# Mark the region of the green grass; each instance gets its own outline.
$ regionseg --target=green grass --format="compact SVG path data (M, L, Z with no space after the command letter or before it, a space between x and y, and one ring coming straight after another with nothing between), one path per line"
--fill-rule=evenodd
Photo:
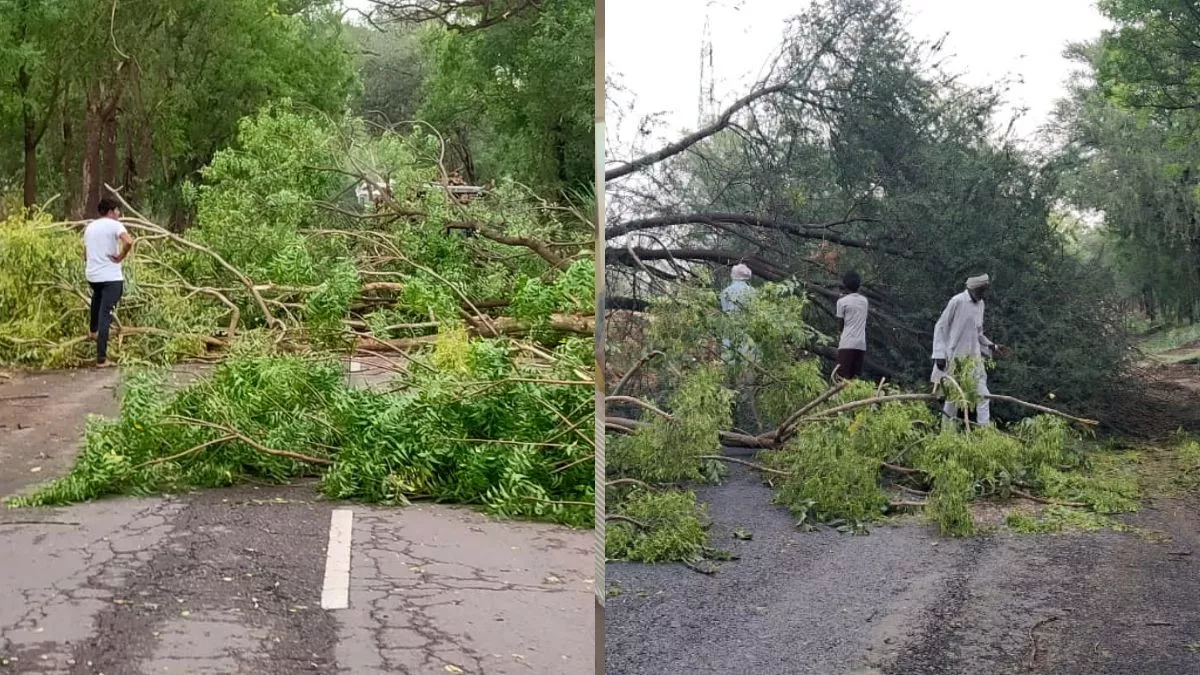
M1118 531L1131 531L1131 528L1107 516L1090 511L1060 506L1049 506L1036 516L1025 514L1012 514L1007 517L1006 523L1012 530L1023 533L1047 533L1069 531L1079 531L1092 532L1107 529Z
M1200 340L1200 323L1175 327L1155 334L1140 340L1140 347L1147 353L1153 355L1159 355L1179 348L1190 343ZM1200 348L1196 352L1200 355Z

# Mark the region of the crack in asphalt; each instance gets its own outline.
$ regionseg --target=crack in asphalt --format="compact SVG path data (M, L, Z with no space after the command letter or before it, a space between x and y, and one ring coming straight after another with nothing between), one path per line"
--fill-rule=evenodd
M172 528L168 517L179 511L181 505L171 501L155 501L132 513L128 523L118 522L110 529L103 529L101 534L72 549L81 564L76 571L38 587L17 589L26 610L14 620L5 621L0 628L0 667L45 670L81 665L73 659L63 658L61 641L33 639L19 635L45 635L45 624L71 623L68 618L80 606L96 606L111 602L119 593L127 576L149 563L150 557L138 546L124 547L125 542L146 538L157 540L168 535ZM46 534L33 537L37 543L44 542ZM0 526L9 521L0 515Z
M463 512L450 512L439 519L461 526L443 529L444 544L422 529L421 521L410 531L396 525L395 518L372 512L361 512L356 516L355 539L373 542L370 547L356 547L351 600L364 606L370 625L358 627L368 635L383 672L409 673L460 672L473 675L494 672L495 658L508 659L522 672L563 672L556 670L536 670L519 654L495 654L480 645L478 631L492 631L485 612L491 611L493 622L506 622L507 603L516 611L533 598L562 596L565 604L581 604L594 593L575 572L544 572L539 583L505 577L531 573L528 569L473 564L461 556L472 535L494 536L480 526L462 527ZM564 538L518 523L505 523L517 536L510 540L549 554L577 556L586 563L591 562L591 551ZM481 607L463 624L437 610L460 610ZM476 593L494 598L475 602L464 596ZM445 545L447 555L435 553ZM466 518L482 518L477 513Z

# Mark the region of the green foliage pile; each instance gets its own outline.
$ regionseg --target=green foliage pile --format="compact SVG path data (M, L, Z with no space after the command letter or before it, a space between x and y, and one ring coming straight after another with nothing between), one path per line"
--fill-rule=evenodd
M207 375L177 391L170 391L162 369L137 369L126 372L120 416L90 419L84 450L70 474L11 504L18 506L53 505L84 501L112 494L147 494L230 485L249 479L284 482L305 476L322 476L321 490L331 498L395 504L424 499L476 504L498 515L544 519L582 527L591 523L594 486L591 437L593 390L587 380L574 384L550 383L578 380L575 371L585 368L593 356L588 341L569 341L555 349L552 363L529 363L508 339L446 340L443 357L407 371L388 391L351 386L336 355L276 353L267 334L248 336Z
M670 398L671 420L652 414L644 425L628 436L616 436L606 447L606 467L616 475L656 483L704 480L702 456L720 454L718 432L731 424L732 392L723 387L724 374L719 367L700 367Z
M461 206L435 185L440 179L438 136L421 127L409 134L368 134L361 120L329 120L284 102L267 107L241 122L237 146L218 151L199 183L184 190L199 219L177 242L143 224L129 224L134 236L144 238L126 264L126 290L116 315L121 325L143 328L113 344L115 357L166 363L211 351L246 330L285 326L290 340L325 347L347 347L358 338L349 329L372 340L429 339L442 327L465 326L463 311L475 315L474 303L489 303L494 320L513 319L529 337L552 343L562 336L548 326L553 314L590 315L594 312L593 269L586 241L591 235L587 204L550 206L517 183L503 182L490 194ZM87 292L82 277L79 236L71 224L54 226L44 214L11 217L0 229L0 361L38 367L73 365L87 361ZM376 211L356 216L359 205L346 196L358 176L393 184L393 199ZM479 223L504 237L547 241L557 257L554 266L530 250L479 236L467 237L447 228L458 222ZM252 282L271 316L270 321L246 287L245 278Z
M140 241L125 266L126 292L116 314L122 330L111 349L128 371L119 418L91 420L83 453L71 474L16 504L62 504L114 494L137 494L227 485L250 479L280 482L319 474L324 492L334 498L397 504L420 498L476 504L504 516L540 518L581 526L593 520L594 452L592 433L594 340L585 321L595 314L588 203L549 203L513 181L501 181L488 193L462 205L442 189L441 139L423 126L409 133L371 133L360 119L333 120L281 101L240 122L237 145L219 151L185 195L196 211L197 224L177 236L138 216L126 223ZM0 229L0 362L35 367L70 366L89 360L95 349L86 339L88 303L77 227L35 212L10 219ZM389 354L403 369L388 392L349 385L340 362L361 347ZM210 375L176 392L165 381L166 366L194 355L221 358ZM385 199L364 208L351 194L359 179L392 186Z
M650 563L677 561L693 561L705 557L707 536L703 507L696 502L695 494L689 491L674 491L654 492L638 491L617 502L617 507L609 510L609 515L618 516L606 525L605 536L606 556L610 558Z
M1020 491L1060 505L1041 526L1018 523L1023 530L1070 527L1073 522L1104 522L1103 515L1136 510L1141 493L1136 476L1114 455L1092 452L1085 436L1059 415L1038 415L1001 428L972 426L968 432L943 423L939 401L896 398L907 393L899 386L856 380L832 390L819 361L808 349L823 338L803 321L808 301L795 287L767 283L744 311L725 316L718 308L714 294L681 284L670 296L651 305L647 344L608 346L609 350L662 351L662 357L646 363L644 377L664 386L660 412L643 410L635 421L619 417L611 407L607 454L609 513L620 517L609 522L609 557L649 561L702 558L709 552L703 511L682 485L720 480L705 456L720 454L723 442L751 441L764 447L757 457L775 491L775 502L787 507L803 528L825 523L849 532L859 532L895 511L917 508L947 536L966 536L977 531L972 504L981 498L1006 499ZM757 385L780 401L770 415L773 428L753 439L731 432L734 374L750 370L759 378ZM950 370L963 391L951 386L943 392L962 409L973 410L978 403L973 362L958 359ZM722 349L720 340L753 346L748 350ZM1063 515L1068 510L1089 515Z
M820 338L803 319L808 299L791 284L766 284L740 315L722 314L716 294L703 285L680 285L652 304L646 345L607 344L610 355L618 350L644 349L663 352L642 371L652 374L662 398L653 402L668 415L641 409L637 426L628 433L609 433L606 438L606 472L612 486L605 494L609 513L634 519L638 525L619 519L608 524L606 549L609 557L650 562L673 559L693 560L710 554L703 509L696 504L694 493L678 490L679 484L720 481L725 467L706 457L721 454L720 433L733 427L736 384L752 372L757 379L753 394L777 424L795 400L811 398L825 389L825 381L813 359L796 359L799 349ZM628 489L629 482L659 486L661 491L646 492L644 488ZM774 363L768 372L761 368L764 363ZM679 554L668 558L667 550Z
M962 537L977 531L971 512L971 502L982 497L1007 497L1016 489L1065 504L1079 505L1102 515L1137 510L1140 493L1135 478L1111 472L1088 470L1091 458L1080 434L1073 432L1067 421L1057 416L1039 415L1003 429L973 427L968 433L943 429L924 403L887 402L840 415L832 420L809 425L782 449L763 454L770 465L791 472L779 485L778 501L788 506L804 522L842 521L857 530L885 515L896 501L911 500L911 492L896 488L907 483L924 495L924 513L945 534ZM874 394L860 390L858 397L867 398ZM848 391L850 401L857 397Z

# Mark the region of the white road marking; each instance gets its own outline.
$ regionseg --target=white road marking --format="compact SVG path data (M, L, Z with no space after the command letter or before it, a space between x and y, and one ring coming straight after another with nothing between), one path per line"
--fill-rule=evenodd
M322 609L347 609L349 604L349 586L353 511L349 509L334 509L331 514L331 519L325 572L321 603Z

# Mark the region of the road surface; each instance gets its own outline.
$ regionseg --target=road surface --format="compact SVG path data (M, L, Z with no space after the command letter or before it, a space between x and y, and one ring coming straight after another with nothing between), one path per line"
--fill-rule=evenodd
M866 536L797 531L785 508L770 505L771 492L751 470L733 465L725 485L700 488L701 500L710 503L714 543L741 556L709 577L678 565L608 564L606 570L606 675L657 675L661 673L787 675L997 675L1041 673L1059 675L1184 675L1200 673L1200 497L1156 501L1125 520L1157 535L1109 532L1030 536L1003 532L966 539L947 539L916 519L874 529ZM734 528L752 531L750 542L732 538Z
M574 675L593 672L593 533L542 524L497 521L469 510L438 506L382 508L326 502L309 483L285 487L251 486L151 498L114 498L61 509L0 509L0 672L104 675L346 673ZM0 382L0 494L15 494L69 470L88 414L114 414L117 372L81 370L18 376ZM351 510L348 570L340 573L347 609L322 609L334 510Z

